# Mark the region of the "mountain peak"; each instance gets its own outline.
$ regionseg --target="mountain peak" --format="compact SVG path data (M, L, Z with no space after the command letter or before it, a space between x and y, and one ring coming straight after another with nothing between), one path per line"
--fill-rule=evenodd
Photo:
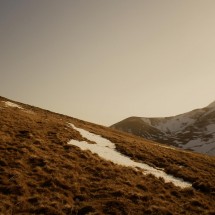
M215 101L214 101L207 106L207 107L211 108L215 107Z
M203 153L210 155L215 155L215 100L206 107L207 108L198 109L182 114L176 116L163 118L144 118L138 117L145 123L139 123L138 118L133 121L127 119L115 124L114 123L114 128L123 131L158 142L167 144L168 145L170 144L184 149L188 149L196 152ZM208 136L206 135L211 134Z

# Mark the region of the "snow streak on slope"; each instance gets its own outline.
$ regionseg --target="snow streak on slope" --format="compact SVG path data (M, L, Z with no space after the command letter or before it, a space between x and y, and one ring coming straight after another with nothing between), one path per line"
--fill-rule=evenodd
M15 103L7 101L5 101L4 104L7 108L8 107L17 108L26 113L31 114L36 114L31 110L29 110L25 109L19 105Z
M22 107L14 103L7 101L3 103L5 103L5 106L10 107L19 108L20 109L24 109Z
M167 174L163 171L152 167L146 164L133 161L128 157L123 155L115 150L115 144L99 135L94 134L87 131L86 130L75 127L74 125L70 123L73 129L77 130L81 135L90 141L96 142L94 143L96 144L89 143L85 141L70 140L69 144L76 146L82 149L83 150L89 150L93 153L97 154L104 159L111 161L116 164L134 168L138 169L139 168L144 170L143 174L152 174L157 177L162 177L167 182L171 182L177 186L181 187L182 188L190 187L192 185L191 184L180 179Z

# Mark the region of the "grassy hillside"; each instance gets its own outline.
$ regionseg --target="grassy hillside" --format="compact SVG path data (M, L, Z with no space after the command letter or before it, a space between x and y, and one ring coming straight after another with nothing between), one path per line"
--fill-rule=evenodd
M34 107L18 103L23 109L15 107L7 107L4 103L8 100L0 96L0 210L0 214L48 214L52 215L73 214L166 214L215 214L215 158L190 152L170 149L146 140L116 131L112 129ZM76 147L68 144L70 139L85 140L77 131L68 126L68 122L94 133L99 134L115 143L117 150L137 161L161 168L166 172L184 179L192 183L193 187L184 189L175 186L171 183L165 183L162 178L157 178L152 175L145 175L135 169L116 165L88 151L83 151Z

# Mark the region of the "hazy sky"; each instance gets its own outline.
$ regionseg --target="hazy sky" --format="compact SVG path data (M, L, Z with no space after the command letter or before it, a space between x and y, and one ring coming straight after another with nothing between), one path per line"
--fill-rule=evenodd
M206 106L215 99L215 0L209 0L58 0L0 0L0 92L1 96L61 113L85 120L105 125L110 125L130 116L139 116L152 117L176 115L197 108Z

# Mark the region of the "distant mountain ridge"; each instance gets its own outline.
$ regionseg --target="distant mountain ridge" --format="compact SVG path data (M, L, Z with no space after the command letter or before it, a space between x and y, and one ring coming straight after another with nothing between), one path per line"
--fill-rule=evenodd
M170 117L151 118L143 117L130 117L115 124L110 127L112 128L126 132L155 141L166 144L171 145L185 149L188 149L193 151L210 155L215 155L215 101L206 107L201 109L196 109L192 111L182 114Z

